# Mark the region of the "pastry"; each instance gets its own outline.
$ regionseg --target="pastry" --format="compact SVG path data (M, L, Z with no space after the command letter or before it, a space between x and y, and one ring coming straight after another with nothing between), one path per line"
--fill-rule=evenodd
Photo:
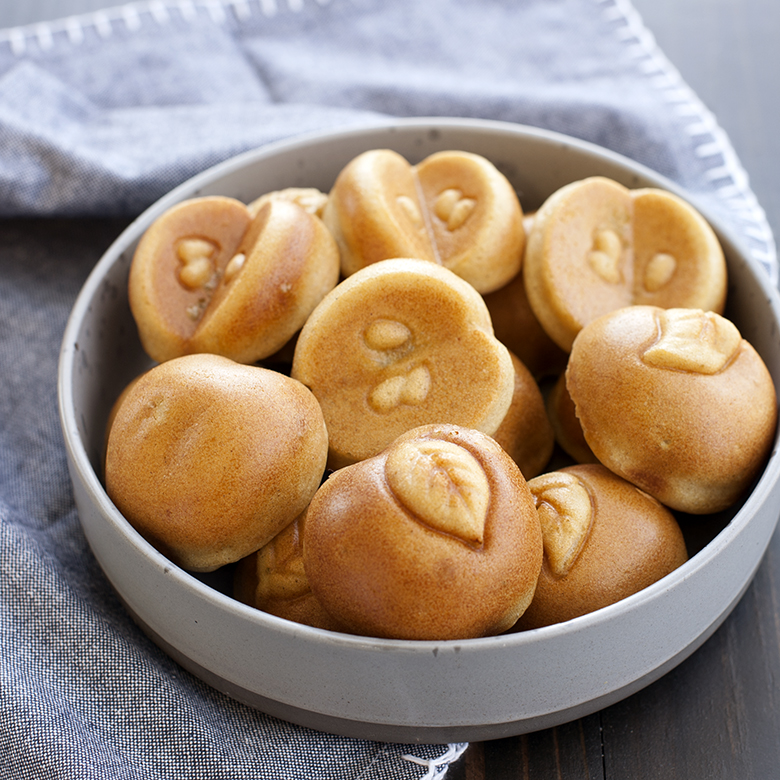
M577 464L598 463L597 459L586 442L581 426L577 417L575 407L566 387L566 376L563 372L550 390L547 396L546 405L547 415L553 429L556 442Z
M398 257L411 257L435 262L453 271L483 293L498 289L511 279L520 269L525 238L520 203L508 180L487 160L479 155L458 151L444 151L431 155L413 167L399 153L378 148L359 155L342 170L329 194L322 218L339 244L343 276L347 276L375 262Z
M772 378L759 355L729 320L717 314L693 309L666 309L650 306L629 306L598 318L581 330L574 343L567 370L567 386L588 445L601 463L674 509L696 514L717 512L735 502L759 473L773 445L777 414L777 402Z
M243 203L231 198L212 196L183 201L162 214L142 236L133 258L129 279L130 304L144 349L157 362L198 351L219 354L249 364L276 352L298 331L314 307L337 283L339 272L338 248L321 220L291 201L279 198L269 200L253 217Z
M533 600L516 625L515 630L535 628L569 620L615 603L647 587L677 568L687 560L687 551L681 529L672 513L659 502L599 464L589 464L569 467L542 475L528 482L539 512L544 544L544 561Z
M270 614L287 619L293 622L334 631L343 631L342 627L326 612L309 587L304 568L303 557L303 533L306 512L305 511L258 551L242 559L236 566L234 574L234 597L240 601Z
M320 488L307 511L303 550L305 570L311 589L328 612L352 632L368 636L424 640L462 639L497 634L511 627L532 599L542 560L541 529L532 496L519 469L495 441L480 432L449 425L429 425L407 432L379 455L335 472Z
M290 374L311 389L322 407L329 434L329 466L335 469L377 454L402 433L425 423L448 422L494 434L509 409L514 387L514 371L508 350L493 336L489 315L481 297L470 285L445 268L423 260L395 259L374 263L341 282L317 307L300 332Z
M496 337L513 353L519 358L537 380L552 376L556 376L564 370L568 356L547 334L540 324L529 303L522 269L506 284L493 292L483 295L490 314ZM529 235L533 223L534 213L524 215L523 221L525 234Z
M517 357L510 353L515 372L514 392L509 409L493 437L517 464L526 479L530 479L541 473L551 457L554 446L554 433L546 412L544 399L538 385L529 371Z
M726 294L727 276L724 254L711 227L692 206L671 193L656 188L632 190L604 177L594 177L568 184L549 197L536 214L528 239L523 267L524 282L531 307L550 338L568 353L578 331L588 322L605 313L631 304L654 305L666 308L694 308L723 313Z
M105 474L107 494L134 528L173 562L191 571L210 571L244 557L262 547L304 509L322 480L327 454L327 435L320 408L312 394L296 380L266 369L239 364L221 356L200 354L168 360L143 374L128 391L113 418L106 453Z

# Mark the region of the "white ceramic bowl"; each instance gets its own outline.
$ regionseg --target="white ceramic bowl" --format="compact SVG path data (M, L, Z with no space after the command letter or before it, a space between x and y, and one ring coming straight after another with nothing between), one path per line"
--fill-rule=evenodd
M644 687L687 657L713 633L747 588L762 558L778 519L780 465L776 449L747 500L727 514L686 523L691 560L663 580L617 604L569 622L525 633L465 641L398 641L361 638L301 626L259 612L230 598L224 575L196 577L178 568L148 544L113 506L101 482L101 455L108 410L124 385L147 365L127 303L126 277L136 242L153 220L178 201L196 196L221 193L247 202L265 192L288 186L314 186L327 192L340 169L358 153L373 148L394 148L413 163L442 148L468 150L489 157L514 183L526 211L538 207L545 197L565 183L599 173L631 186L660 186L682 194L671 182L617 155L560 135L510 124L473 120L425 119L309 136L252 151L198 175L157 202L121 234L93 271L76 302L64 336L59 373L60 415L80 519L93 552L125 605L143 630L181 665L216 688L262 711L314 728L367 739L403 742L450 742L498 738L553 726L598 710ZM725 247L730 275L728 314L763 357L777 384L780 379L780 303L763 272L708 215Z

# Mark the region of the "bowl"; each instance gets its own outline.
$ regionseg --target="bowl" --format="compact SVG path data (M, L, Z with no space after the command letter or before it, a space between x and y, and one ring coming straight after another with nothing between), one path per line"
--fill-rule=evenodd
M357 738L407 743L461 742L500 738L555 726L599 710L648 685L686 658L716 630L746 590L763 556L778 520L780 462L776 448L746 499L728 512L702 518L682 518L691 559L670 575L619 603L567 622L527 632L463 641L406 641L365 638L305 627L258 611L231 598L225 571L197 576L180 569L145 541L110 502L101 480L104 431L110 407L125 384L149 365L127 303L127 278L134 247L146 228L170 206L187 198L221 193L248 202L265 192L294 185L328 190L340 169L358 153L374 148L392 148L413 163L438 150L457 149L479 153L493 161L515 186L525 210L532 210L561 185L592 175L606 175L630 187L657 186L687 197L674 183L619 155L559 134L501 122L448 119L416 119L301 137L248 152L193 177L149 208L117 238L91 273L73 307L61 349L58 386L61 423L80 521L94 555L134 620L155 643L186 669L215 688L252 707L303 726ZM713 216L699 206L716 230L726 254L730 277L728 315L763 357L776 383L780 387L780 302L766 275Z

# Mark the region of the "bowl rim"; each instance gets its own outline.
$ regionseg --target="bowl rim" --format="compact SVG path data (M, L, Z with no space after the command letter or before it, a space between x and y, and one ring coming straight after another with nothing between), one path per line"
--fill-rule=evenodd
M553 637L599 626L654 600L707 565L743 531L780 476L779 431L775 435L775 445L761 475L740 508L720 532L676 570L646 588L604 608L564 622L527 631L463 640L405 640L355 636L297 624L250 607L219 591L173 563L147 542L115 507L91 463L74 415L73 372L78 331L106 271L160 214L175 203L228 174L282 152L309 147L313 142L362 136L373 131L417 130L443 128L522 136L573 147L631 169L692 203L747 263L772 308L776 319L780 323L780 296L765 271L729 227L692 193L656 171L623 155L590 142L550 130L498 120L444 117L420 117L368 123L333 130L308 132L248 150L204 170L172 189L142 212L114 240L91 271L78 294L64 330L58 365L58 407L65 445L72 462L104 515L130 544L181 585L241 618L262 627L330 644L404 653L419 652L430 653L432 647L457 649L461 652L477 652L482 648L511 644L521 648Z

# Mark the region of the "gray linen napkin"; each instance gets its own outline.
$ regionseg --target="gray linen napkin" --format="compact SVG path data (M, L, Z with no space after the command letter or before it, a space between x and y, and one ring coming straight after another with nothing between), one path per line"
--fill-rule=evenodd
M328 0L158 0L31 27L0 31L0 217L118 217L93 223L0 221L6 248L0 251L0 632L0 776L34 778L438 778L462 751L464 745L388 745L332 736L293 726L239 705L187 674L146 639L125 613L86 546L73 505L56 411L56 355L68 312L92 262L95 243L78 233L88 225L107 245L125 221L192 174L246 149L308 131L370 123L391 116L458 116L500 119L548 128L593 141L637 160L675 180L727 221L739 241L776 277L776 252L771 232L725 133L660 52L628 0ZM55 264L45 242L59 240L63 253Z

